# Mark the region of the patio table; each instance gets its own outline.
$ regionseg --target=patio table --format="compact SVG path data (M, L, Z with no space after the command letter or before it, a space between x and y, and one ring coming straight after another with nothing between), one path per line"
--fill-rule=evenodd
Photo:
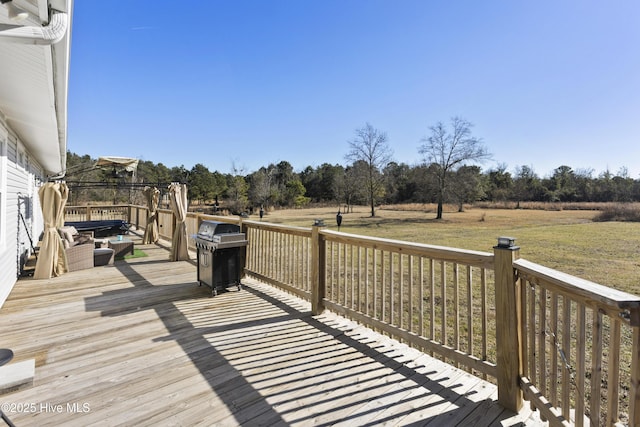
M121 240L113 238L114 239L110 239L108 244L110 248L114 250L114 257L118 258L119 257L124 257L127 253L134 254L134 243L131 239L125 238Z

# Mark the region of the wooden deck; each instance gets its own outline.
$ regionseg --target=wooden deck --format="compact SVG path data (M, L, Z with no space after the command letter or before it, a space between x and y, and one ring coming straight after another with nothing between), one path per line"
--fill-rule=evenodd
M114 426L167 425L198 426L275 425L414 425L453 426L534 425L526 411L521 414L508 413L496 403L496 386L334 315L310 316L308 303L253 280L245 280L242 292L232 289L211 299L208 288L197 286L194 262L168 262L168 250L154 245L139 245L149 256L73 273L49 280L20 279L0 313L1 347L13 348L17 360L36 359L36 374L33 387L0 396L4 411L17 426L104 425Z

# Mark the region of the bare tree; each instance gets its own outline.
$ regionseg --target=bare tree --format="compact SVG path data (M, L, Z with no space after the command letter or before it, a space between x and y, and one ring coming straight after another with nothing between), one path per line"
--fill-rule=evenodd
M275 170L272 164L267 167L262 167L257 171L250 175L251 179L249 190L251 202L256 205L266 209L268 208L269 203L273 202L274 196L273 182L274 180Z
M449 131L441 121L430 127L431 135L423 140L419 150L428 166L431 164L437 167L428 169L434 172L438 184L437 203L437 220L442 218L443 203L447 192L447 180L449 175L467 162L480 162L491 157L480 138L472 136L471 132L472 124L463 118L453 117L450 124L451 128Z
M362 162L366 165L366 172L364 177L367 194L371 210L371 216L375 217L375 203L381 198L384 193L384 183L382 171L391 160L392 152L388 144L387 134L376 129L369 122L365 126L356 130L356 138L349 142L350 149L345 158L353 163Z

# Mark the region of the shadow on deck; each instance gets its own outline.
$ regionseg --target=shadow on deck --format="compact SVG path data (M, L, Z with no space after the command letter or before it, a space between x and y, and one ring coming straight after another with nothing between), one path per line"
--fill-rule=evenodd
M2 396L2 402L13 404L34 403L33 411L4 411L19 425L99 424L106 420L107 425L322 425L433 425L454 426L524 425L528 414L510 414L496 403L497 389L485 381L331 313L311 317L307 302L248 278L242 291L230 290L211 299L209 289L197 287L195 266L189 262L166 263L167 251L154 245L139 245L149 256L70 274L46 281L20 280L0 313L0 327L6 332L2 346L11 347L21 359L36 358L36 376L33 388Z

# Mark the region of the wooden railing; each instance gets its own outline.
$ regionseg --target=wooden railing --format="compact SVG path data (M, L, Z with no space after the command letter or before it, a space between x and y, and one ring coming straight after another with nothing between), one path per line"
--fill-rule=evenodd
M327 308L494 382L498 384L498 400L505 407L517 411L526 399L552 425L640 425L640 298L519 259L519 247L498 245L493 253L472 251L340 233L319 226L293 227L243 219L190 213L187 217L188 235L195 234L202 220L208 219L238 224L249 240L244 259L244 273L281 288L310 301L314 315ZM176 222L169 210L159 210L158 219L161 237L171 239ZM145 207L127 206L128 222L142 230L146 224L147 212ZM93 218L101 211L109 212L111 207L92 207L86 215ZM69 211L78 215L77 207Z
M79 221L102 220L121 220L130 221L130 205L105 205L103 206L67 206L65 210L65 217L66 221Z
M548 418L569 420L577 426L615 425L623 413L631 418L623 420L630 425L639 425L640 379L640 317L638 297L584 280L523 260L515 260L514 265L520 281L520 324L523 351L521 385L526 397Z
M197 233L201 221L206 220L212 220L239 224L240 220L234 217L224 216L218 216L189 212L186 219L187 231L188 238ZM173 234L175 230L176 224L175 218L171 210L167 209L157 209L157 216L158 228L160 237L169 241L173 238ZM139 230L144 230L147 224L148 211L148 207L130 205L130 216L129 223ZM188 243L189 249L195 250L195 245L193 239L189 238Z
M242 226L247 235L248 244L246 259L246 272L267 283L276 285L307 300L311 300L311 262L311 229L300 227L292 227L253 221L243 221Z
M361 322L421 349L437 354L457 365L466 366L470 371L496 377L495 354L490 355L488 350L495 348L494 336L495 312L487 307L493 306L493 281L488 279L492 276L493 256L489 253L469 251L384 239L373 238L321 230L325 257L325 283L326 289L323 305L331 310Z
M621 422L638 425L640 397L638 389L640 370L640 298L520 260L518 248L496 246L493 254L339 233L317 227L305 228L242 221L250 242L245 272L311 300L314 312L319 314L325 307L498 383L500 404L514 410L520 410L523 396L553 425L585 425L585 418L591 418L590 425L614 425ZM310 274L311 285L308 289L305 272ZM607 363L602 362L606 353Z

